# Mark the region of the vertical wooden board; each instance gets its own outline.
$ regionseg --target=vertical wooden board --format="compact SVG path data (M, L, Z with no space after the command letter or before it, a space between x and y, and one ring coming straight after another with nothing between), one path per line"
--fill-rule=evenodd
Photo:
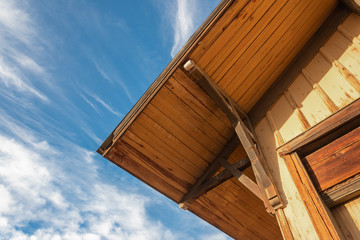
M343 35L339 32L335 32L333 35L324 46L324 49L336 59L345 67L359 80L360 78L360 45L357 44L350 41Z
M344 107L360 97L360 95L338 71L335 67L324 58L321 54L317 54L311 62L307 65L306 70L309 74L312 81L319 84L321 88L325 91L332 101L340 108Z
M294 111L294 110L288 102L284 96L281 96L271 109L270 111L273 118L276 126L285 142L286 142L297 136L305 130L302 126L301 121L298 117L298 116Z
M347 30L349 32L355 37L359 39L360 41L360 16L356 15L357 14L352 13L344 22L341 26Z
M318 237L303 203L286 165L285 161L277 154L276 150L277 146L273 130L271 128L266 118L263 118L255 127L255 131L258 138L267 162L270 172L274 178L275 184L283 201L285 206L284 213L289 223L294 239L312 239L316 240Z
M310 124L312 126L321 121L333 113L330 110L318 94L308 82L301 73L295 80L288 88L289 93L291 94L302 112L307 120Z
M357 197L345 203L335 207L335 208L331 209L334 216L338 224L344 235L347 240L355 240L360 239L360 197Z

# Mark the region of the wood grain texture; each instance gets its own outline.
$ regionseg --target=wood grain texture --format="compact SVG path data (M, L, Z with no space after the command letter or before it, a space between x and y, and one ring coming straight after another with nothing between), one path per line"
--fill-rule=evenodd
M318 191L323 191L359 173L360 171L360 126L358 128L339 138L325 146L305 157L303 160L309 171L312 179Z
M198 85L192 81L182 69L183 62L191 58L198 62L212 75L216 76L216 81L241 104L249 110L292 60L335 7L337 1L331 0L241 1L234 0L232 5L229 0L221 5L229 11L219 11L217 16L212 16L210 25L206 25L191 42L160 76L141 100L113 133L102 152L109 159L178 203L191 186L218 154L234 133L231 124L212 99L208 97ZM313 93L315 87L308 83L303 87L301 78L298 85L289 90L287 98L283 97L278 105L269 111L279 136L276 140L268 123L266 135L270 142L264 142L264 149L270 157L272 165L271 169L277 183L281 188L281 196L287 203L287 208L283 210L281 224L288 227L286 234L291 228L291 235L296 239L318 239L316 233L284 162L276 153L274 141L288 141L329 114L321 101L317 106L321 111L313 115L310 110L310 102L320 98L318 93ZM238 182L234 180L228 180L196 201L189 210L237 239L280 239L281 235L277 222L266 213L263 203ZM351 67L357 59L352 56L350 60L338 59L339 63L357 77L356 67ZM239 146L230 157L228 162L233 163L245 156L244 150ZM347 37L356 34L356 30L346 27L346 40L356 45L356 41L350 41ZM358 96L353 92L348 99L352 101ZM254 180L252 169L245 173ZM290 119L282 118L284 112ZM325 59L326 68L329 62ZM322 85L320 79L317 84Z

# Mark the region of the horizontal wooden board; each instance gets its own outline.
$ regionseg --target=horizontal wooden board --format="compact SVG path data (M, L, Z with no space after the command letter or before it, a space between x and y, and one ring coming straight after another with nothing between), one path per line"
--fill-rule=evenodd
M355 175L360 172L360 126L358 128L345 135L322 148L307 156L303 160L306 165L315 185L319 191L323 191Z

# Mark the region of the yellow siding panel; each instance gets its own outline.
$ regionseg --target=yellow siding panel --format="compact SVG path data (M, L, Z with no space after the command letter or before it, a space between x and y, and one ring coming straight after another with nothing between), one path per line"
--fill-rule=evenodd
M339 226L343 232L346 239L351 240L355 240L360 239L360 197L351 200L332 209L332 212Z

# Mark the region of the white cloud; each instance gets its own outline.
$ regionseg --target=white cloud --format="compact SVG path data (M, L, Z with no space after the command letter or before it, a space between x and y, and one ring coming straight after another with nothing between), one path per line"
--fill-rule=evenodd
M120 191L117 187L99 181L95 164L93 158L93 154L78 146L68 145L66 150L61 151L51 146L42 150L36 149L33 145L23 142L16 137L11 138L0 131L0 238L13 239L122 239L127 240L175 239L174 234L159 222L151 221L145 210L150 199L137 193L127 193ZM71 164L76 174L68 172L65 168ZM44 142L33 135L25 138L33 139L37 142ZM26 133L32 135L27 131L23 131Z
M171 55L173 58L191 36L191 35L194 31L194 20L196 8L196 5L197 1L183 0L177 0L177 6L175 14L175 18L173 22L174 36L174 42L173 46L171 50Z

